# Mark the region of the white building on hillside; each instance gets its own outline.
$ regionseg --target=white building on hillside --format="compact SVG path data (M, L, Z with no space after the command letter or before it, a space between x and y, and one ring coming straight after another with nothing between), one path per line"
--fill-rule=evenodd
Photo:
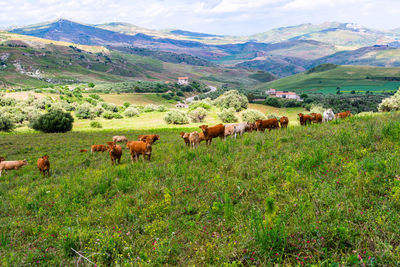
M298 101L302 101L299 95L298 96L295 92L281 91L276 91L276 89L271 88L265 92L265 93L271 97L277 97L281 98L292 99Z
M189 77L178 77L178 84L183 85L188 85L189 83Z

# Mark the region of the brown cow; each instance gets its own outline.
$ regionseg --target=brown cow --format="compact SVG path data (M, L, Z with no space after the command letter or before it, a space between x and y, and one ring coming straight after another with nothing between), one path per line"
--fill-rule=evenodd
M0 156L0 162L5 161L5 158Z
M189 138L190 144L193 149L199 146L200 142L199 133L197 132L192 132L189 134Z
M120 162L122 154L122 150L121 146L117 145L113 142L112 141L110 145L109 143L109 153L111 161L111 164L114 165L114 163L118 161L118 164L120 164Z
M351 111L346 111L344 112L343 112L335 114L335 119L340 118L342 119L347 117L352 116Z
M131 141L126 144L127 147L130 151L131 157L131 161L133 162L135 156L135 160L136 162L141 154L143 157L143 162L145 159L146 154L148 157L149 162L151 157L152 151L152 147L149 141L145 142L141 141Z
M261 131L263 132L266 130L264 129L269 129L270 132L273 129L279 129L279 123L277 119L275 118L270 118L272 119L262 120L258 120L255 122L257 129L257 131Z
M80 152L83 153L88 152L88 150L86 149L80 149Z
M208 145L210 145L212 141L213 138L220 137L221 139L224 138L225 127L223 124L219 124L211 127L208 127L208 125L202 125L198 127L201 128L205 138L207 146Z
M323 119L322 115L319 113L312 113L310 114L312 118L313 119L311 119L313 123L322 123L322 119Z
M103 152L108 150L108 147L104 145L92 145L91 148L91 153L96 152Z
M181 132L180 135L181 137L184 141L186 145L186 146L190 146L189 135L189 133Z
M17 170L21 168L23 166L28 164L29 163L25 160L19 160L17 161L1 161L0 164L0 176L1 176L3 171L6 170Z
M279 121L280 123L280 125L281 129L289 127L288 126L289 121L288 117L284 116L282 116Z
M44 176L46 175L46 171L49 177L50 176L49 171L50 171L50 167L49 156L48 155L44 155L44 156L38 159L37 164L39 171Z
M155 134L150 134L152 135L139 135L138 140L140 141L147 142L147 140L150 144L150 145L154 144L157 140L160 140L160 136Z
M232 139L235 133L235 125L225 125L224 135L224 139L225 141L227 136L232 136Z
M245 128L245 132L251 132L257 130L256 124L254 123L252 123L248 122Z
M311 124L312 118L310 115L304 115L303 113L299 113L298 116L299 116L300 124L306 126L308 121L309 124Z

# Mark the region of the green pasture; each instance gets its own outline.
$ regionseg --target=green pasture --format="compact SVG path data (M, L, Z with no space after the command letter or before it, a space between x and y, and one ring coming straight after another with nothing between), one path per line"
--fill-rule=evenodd
M229 138L225 141L215 139L208 148L203 142L197 150L187 148L178 133L183 129L123 130L111 129L92 131L75 131L63 134L17 133L0 134L0 155L9 160L27 159L29 164L21 169L8 172L0 178L0 260L2 266L70 266L74 265L91 266L87 261L78 257L73 248L98 266L208 265L217 266L396 266L400 261L400 215L399 211L400 191L399 173L400 155L400 114L385 114L375 116L355 117L330 123L265 132L248 133L236 140ZM120 166L111 166L108 153L80 153L79 149L88 149L93 144L104 144L115 135L124 135L134 141L139 134L157 133L162 138L154 144L151 161L131 163L127 152L124 148ZM36 166L37 159L45 154L49 154L51 165L51 177L41 177Z

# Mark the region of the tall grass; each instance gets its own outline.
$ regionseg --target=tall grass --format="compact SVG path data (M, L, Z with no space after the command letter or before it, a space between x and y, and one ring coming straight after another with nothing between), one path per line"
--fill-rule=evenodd
M143 131L113 131L73 132L62 134L0 134L0 154L10 160L27 159L30 164L17 171L10 171L0 178L0 264L7 266L38 265L52 266L77 264L78 256L70 249L73 248L100 266L153 265L292 265L366 265L370 266L381 265L394 266L400 262L399 191L400 141L398 137L400 114L388 114L380 116L354 117L333 123L303 127L295 127L263 133L246 133L241 139L213 140L212 146L201 145L197 150L187 149L179 135L180 129L167 129ZM107 153L79 153L79 149L111 140L113 135L124 135L132 140L145 133L158 133L162 138L153 147L152 161L131 163L127 151L123 150L122 163L112 167ZM41 177L34 163L44 154L50 155L51 177Z

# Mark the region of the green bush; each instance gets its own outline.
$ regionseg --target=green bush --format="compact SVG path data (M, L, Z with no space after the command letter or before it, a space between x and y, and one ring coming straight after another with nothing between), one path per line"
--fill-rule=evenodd
M282 107L282 103L278 98L274 97L269 97L263 102L267 105L279 108Z
M124 112L124 116L127 117L132 117L139 116L140 112L139 111L136 107L132 106L131 106L127 108L126 109Z
M383 127L382 132L383 136L388 139L395 142L400 142L400 122L393 122L388 124L387 124Z
M31 123L30 127L38 131L41 131L46 133L63 132L67 132L71 130L73 125L74 120L70 113L64 112L60 110L53 110L41 116L40 116L35 120Z
M241 117L242 115L242 121L247 122L253 123L257 120L261 120L265 119L265 115L261 112L257 110L249 109L244 111L243 110Z
M156 111L158 107L156 107L158 106L153 104L149 104L144 107L144 112L151 112Z
M94 121L90 123L90 127L93 128L102 128L102 126L100 122Z
M93 119L96 117L96 113L91 105L87 103L84 103L77 108L75 112L75 116L80 119Z
M202 108L206 110L210 110L211 108L211 104L206 102L207 101L201 100L203 101L192 101L194 102L190 103L189 108L190 112L192 110L194 110L198 108Z
M10 115L9 114L1 113L0 116L0 131L13 131L11 130L15 129L15 125Z
M113 112L118 112L118 108L115 104L104 102L102 102L101 105L105 110Z
M235 116L235 112L234 108L230 108L228 109L223 109L219 114L218 112L218 117L223 121L221 122L227 123L231 123L239 121L237 120L239 119Z
M164 118L164 121L168 124L188 124L189 122L189 121L185 113L184 112L179 110L173 109L168 112Z
M196 109L189 112L188 115L192 121L193 122L203 122L207 114L206 110L203 108L201 107L196 108Z
M160 105L157 107L157 111L160 112L165 112L169 109L164 105Z
M239 94L237 90L226 91L225 93L214 100L214 104L219 107L220 107L221 110L226 109L232 108L237 112L242 110L243 109L247 109L248 105L248 100L246 96L242 94Z
M110 112L106 111L108 112L103 113L103 118L108 119L120 119L124 117L122 115L118 113Z

